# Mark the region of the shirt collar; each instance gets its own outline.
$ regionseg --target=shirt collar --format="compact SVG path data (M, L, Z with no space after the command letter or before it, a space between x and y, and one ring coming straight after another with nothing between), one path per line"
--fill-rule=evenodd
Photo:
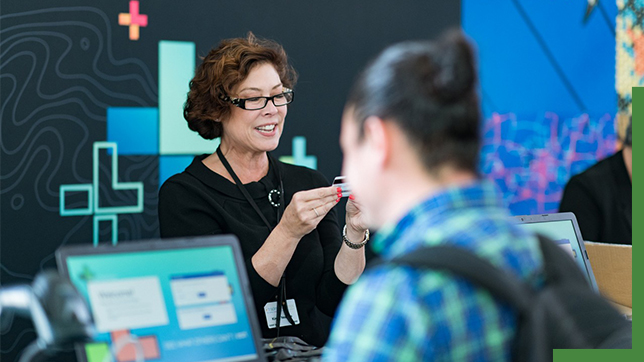
M210 154L196 155L191 164L186 168L185 172L192 175L206 185L227 195L233 198L241 200L247 200L235 183L231 181L207 167L202 161ZM266 198L268 193L271 189L277 189L279 185L278 171L274 167L280 167L277 160L273 166L273 162L269 162L269 171L263 178L258 181L244 184L244 186L253 199Z

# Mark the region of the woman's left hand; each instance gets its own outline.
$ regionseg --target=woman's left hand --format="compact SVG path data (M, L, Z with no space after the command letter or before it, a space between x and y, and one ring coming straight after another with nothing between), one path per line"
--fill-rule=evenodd
M348 285L354 283L362 273L366 264L364 247L357 249L350 247L345 243L341 243L343 244L338 253L334 265L335 273L339 280ZM352 194L347 202L346 207L346 236L347 240L355 244L362 243L366 236L367 226L361 205Z
M362 212L360 203L356 201L355 196L351 195L348 200L346 206L346 215L345 219L348 229L356 232L362 234L367 228L366 221Z

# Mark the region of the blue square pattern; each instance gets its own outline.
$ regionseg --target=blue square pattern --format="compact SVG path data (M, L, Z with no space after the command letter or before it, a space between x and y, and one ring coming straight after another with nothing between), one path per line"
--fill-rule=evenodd
M134 108L122 107L110 107L107 111L107 141L117 143L118 147L119 155L158 155L159 151L159 113L158 108L146 108L138 107Z

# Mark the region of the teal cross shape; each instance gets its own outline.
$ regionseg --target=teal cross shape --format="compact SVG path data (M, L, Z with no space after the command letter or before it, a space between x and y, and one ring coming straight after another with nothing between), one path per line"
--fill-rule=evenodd
M306 144L307 142L306 137L300 136L295 136L292 141L292 156L282 156L279 158L281 162L307 167L313 169L317 169L317 156L306 155Z
M118 182L118 157L117 144L113 142L95 142L93 145L93 176L91 184L82 184L60 185L59 192L60 190L60 215L64 217L70 216L87 215L93 215L93 245L97 247L99 239L99 225L100 221L111 221L112 229L112 245L118 244L118 214L142 213L143 209L143 199L144 195L142 182ZM112 150L111 166L112 180L112 189L116 191L122 191L133 190L137 191L137 204L129 206L100 206L99 193L99 152L102 150ZM75 209L67 209L65 205L65 197L67 192L80 192L87 192L87 207Z

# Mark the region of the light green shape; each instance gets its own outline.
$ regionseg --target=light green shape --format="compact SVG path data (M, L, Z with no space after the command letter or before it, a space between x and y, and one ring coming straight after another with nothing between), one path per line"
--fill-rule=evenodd
M107 343L89 343L85 345L85 348L88 362L112 362L113 360L110 353L109 347ZM105 359L108 355L109 359Z
M159 96L158 101L159 107L159 154L164 155L178 155L212 153L217 147L219 140L206 140L200 137L199 134L189 129L186 121L183 116L183 108L189 89L189 83L194 76L196 55L195 44L191 42L169 41L159 41L158 53L159 69Z
M143 201L144 195L142 182L118 182L118 159L117 144L113 142L95 142L93 145L93 177L94 199L94 208L96 214L114 214L141 213L143 210ZM115 206L101 207L99 200L99 152L103 149L112 149L111 167L112 173L112 189L118 191L137 190L137 204L130 206Z
M116 214L110 214L108 215L94 215L93 220L93 246L97 247L99 243L99 225L100 221L111 221L112 231L112 235L111 239L112 245L117 245L118 241L118 219Z
M94 212L93 207L93 188L92 184L75 184L73 185L60 185L59 190L60 215L64 217L67 216L90 215ZM68 192L83 192L87 192L88 196L88 204L86 208L74 209L65 209L65 194Z
M313 169L317 169L317 156L306 155L306 137L300 136L295 136L292 141L292 156L282 156L279 158L281 162L307 167Z

